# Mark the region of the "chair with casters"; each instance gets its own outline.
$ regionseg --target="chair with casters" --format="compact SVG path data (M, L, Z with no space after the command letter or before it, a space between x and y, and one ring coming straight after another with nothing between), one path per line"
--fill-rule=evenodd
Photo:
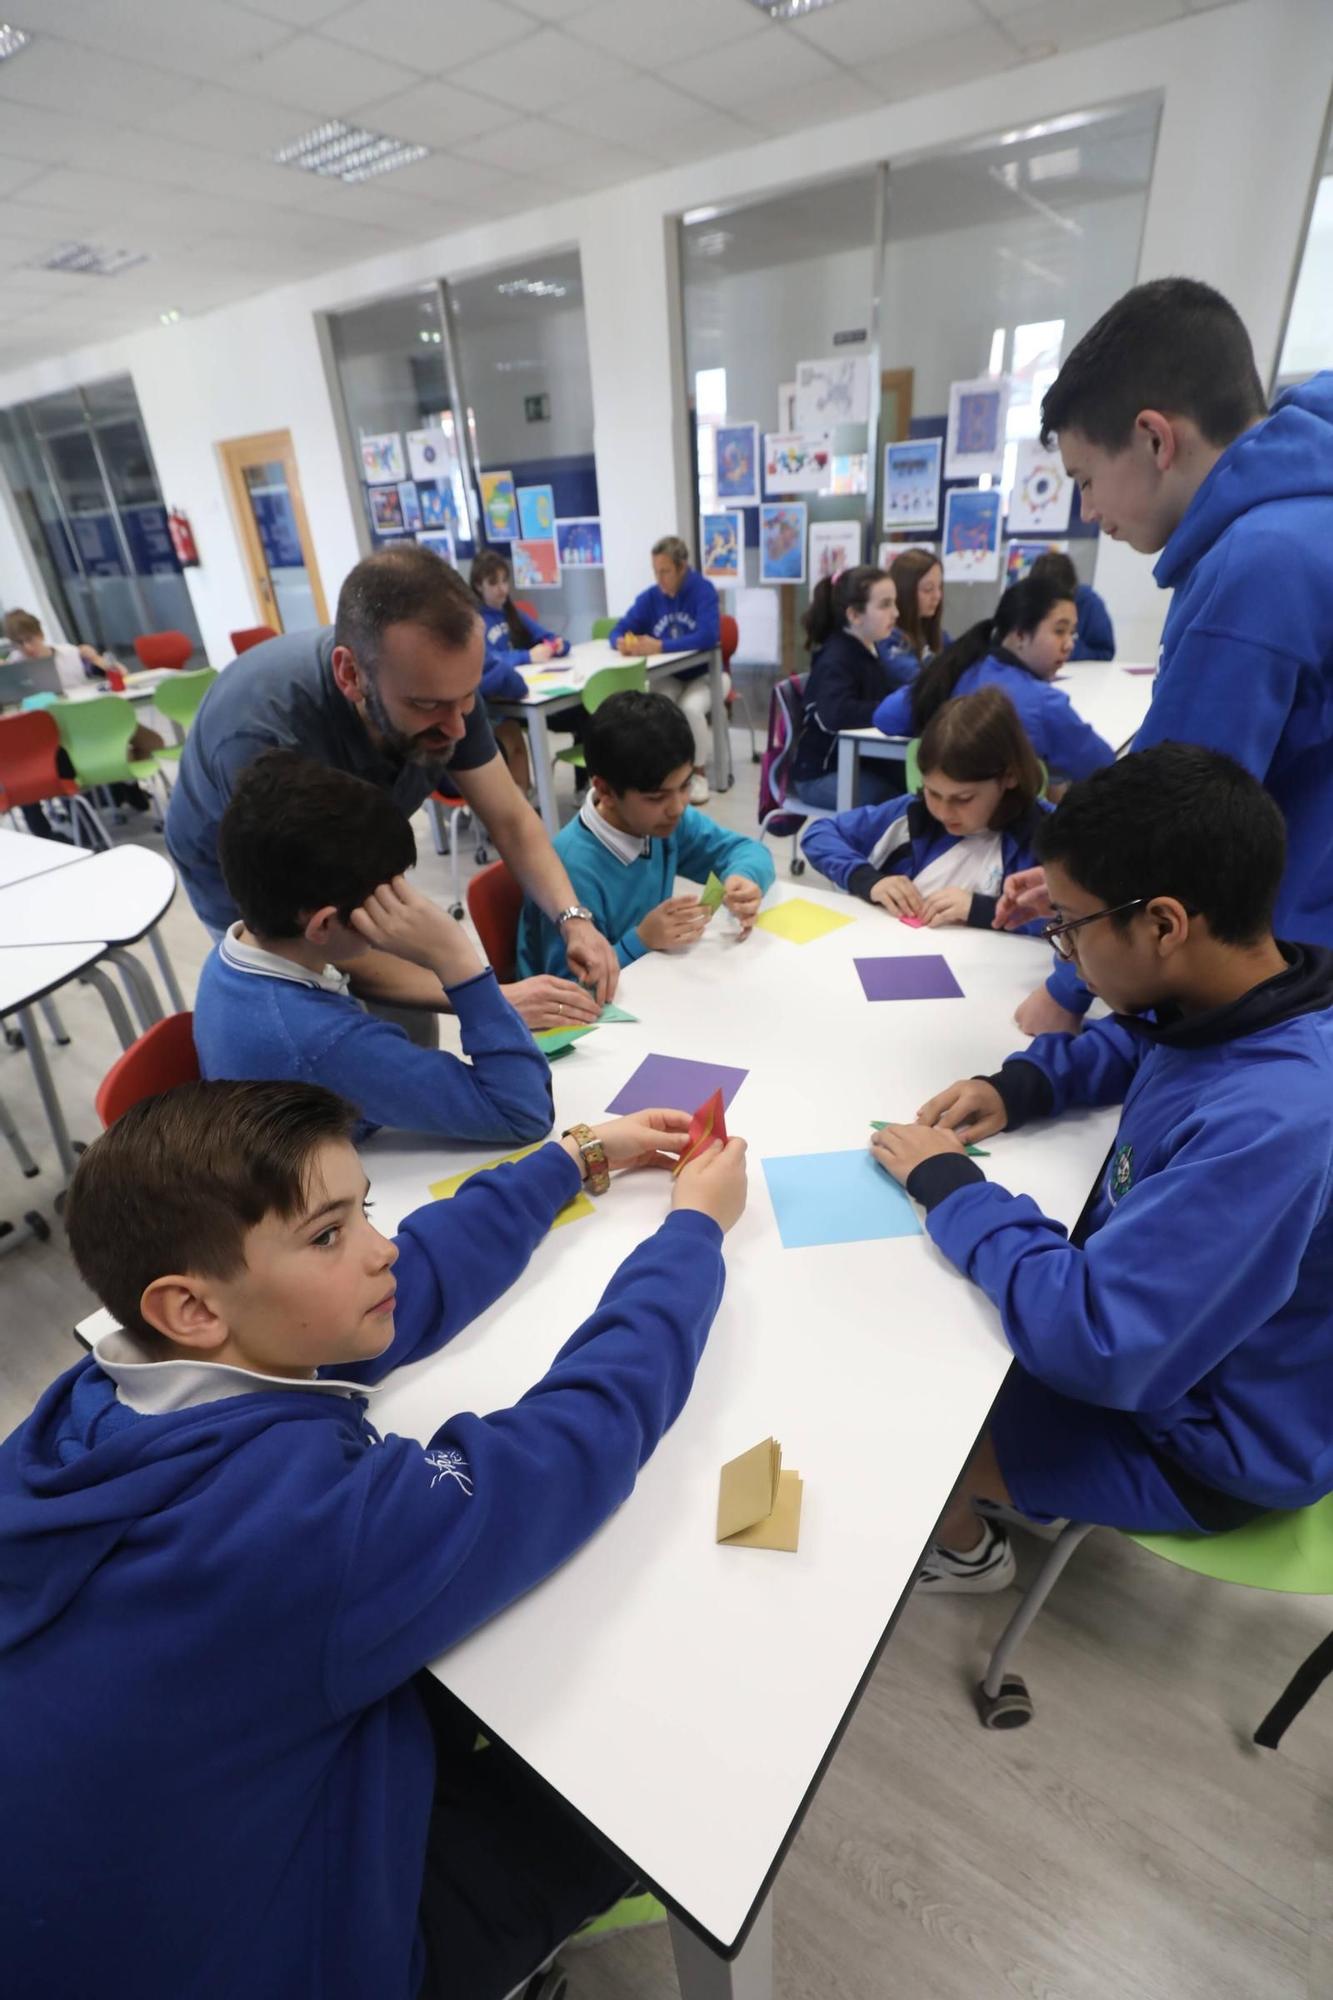
M751 762L758 765L761 761L752 714L745 694L734 681L725 698L729 717L733 708L739 705L750 737ZM739 643L739 628L737 620L729 614L723 614L720 621L720 646L724 673L730 673L730 665Z
M467 891L468 912L498 981L505 983L515 980L518 931L524 891L504 862L498 860L471 877Z
M613 695L624 691L645 692L647 688L647 674L643 661L628 662L622 667L606 667L591 675L581 691L581 702L586 713L593 714L602 703ZM555 753L555 761L582 769L586 763L582 743L576 743Z
M65 700L57 703L48 711L58 726L61 746L71 761L79 786L84 790L105 788L118 783L150 786L161 777L157 758L131 759L128 747L138 723L132 704L122 696L108 694L94 700Z
M451 913L457 920L463 917L460 847L463 824L473 817L471 809L462 797L435 791L425 802L435 848L440 856L449 855L451 866ZM488 855L480 831L475 853L475 859L479 867L487 861Z
M195 651L195 644L185 633L175 630L139 635L133 641L134 649L142 667L146 669L178 671L184 667Z
M126 1048L102 1080L95 1097L95 1107L104 1128L115 1122L123 1113L142 1100L165 1093L180 1084L197 1079L200 1074L192 1032L192 1012L170 1014L152 1025Z
M0 718L0 811L15 812L21 807L59 802L67 809L76 844L105 849L112 844L91 800L84 796L77 780L61 774L58 759L62 739L50 706Z
M791 675L777 681L770 694L767 746L761 758L758 799L758 813L761 837L791 838L790 875L800 877L808 865L798 849L798 838L807 821L830 815L830 809L817 807L795 798L790 792L791 771L803 722L803 699L808 675Z
M254 647L280 635L270 626L261 624L247 628L242 628L232 631L229 635L234 654L238 656Z

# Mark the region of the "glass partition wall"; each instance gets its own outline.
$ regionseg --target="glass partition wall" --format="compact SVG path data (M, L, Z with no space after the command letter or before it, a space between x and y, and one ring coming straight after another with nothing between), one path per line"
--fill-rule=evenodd
M1333 137L1324 153L1312 205L1280 355L1274 393L1333 365Z

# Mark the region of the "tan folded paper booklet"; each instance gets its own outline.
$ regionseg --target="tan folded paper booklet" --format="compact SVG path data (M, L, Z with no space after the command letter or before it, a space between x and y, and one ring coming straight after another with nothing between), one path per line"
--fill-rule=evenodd
M782 1470L780 1444L771 1437L725 1465L721 1472L716 1539L729 1545L797 1552L803 1487L799 1473Z

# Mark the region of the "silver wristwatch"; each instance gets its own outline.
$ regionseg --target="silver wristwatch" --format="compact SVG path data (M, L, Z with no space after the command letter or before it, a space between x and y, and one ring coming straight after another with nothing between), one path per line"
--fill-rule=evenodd
M554 920L558 928L562 928L568 922L574 920L593 921L593 913L587 907L576 904L563 909L557 913Z

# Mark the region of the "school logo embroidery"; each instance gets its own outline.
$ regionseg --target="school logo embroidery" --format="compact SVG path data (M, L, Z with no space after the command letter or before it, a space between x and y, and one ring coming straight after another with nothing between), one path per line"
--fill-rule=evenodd
M447 1449L437 1449L424 1453L425 1462L435 1470L430 1484L432 1489L442 1479L454 1479L465 1494L470 1497L474 1491L467 1463L461 1452Z
M1112 1202L1116 1204L1130 1189L1133 1182L1133 1144L1124 1144L1117 1149L1112 1162L1109 1179L1109 1194Z

